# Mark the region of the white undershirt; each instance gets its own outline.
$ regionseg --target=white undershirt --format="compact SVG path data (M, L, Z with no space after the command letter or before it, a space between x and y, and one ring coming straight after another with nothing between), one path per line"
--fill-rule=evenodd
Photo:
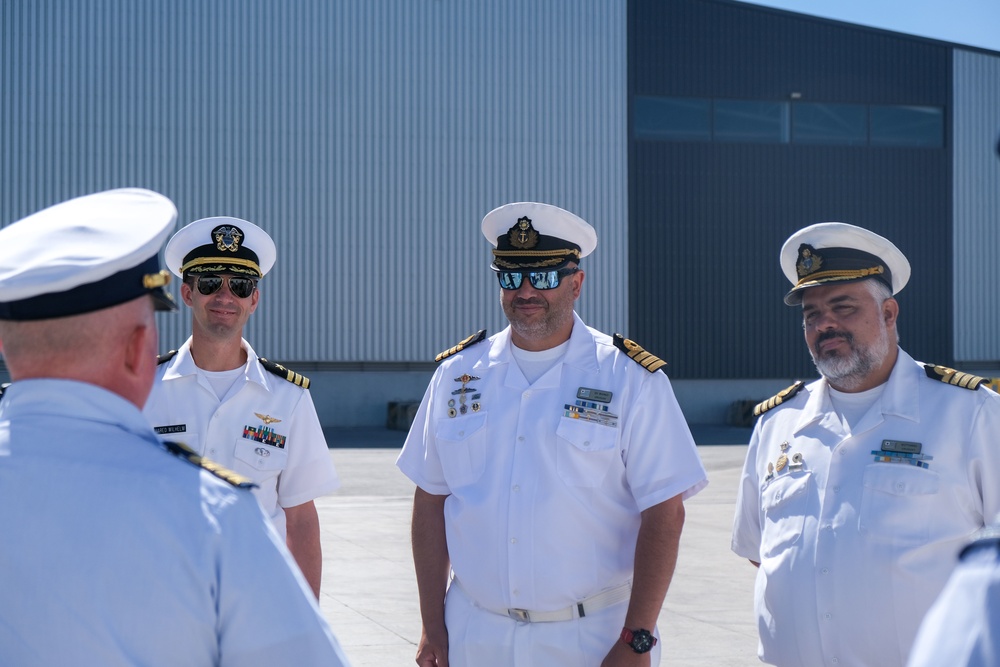
M198 367L198 372L203 375L212 387L219 400L223 401L238 379L245 375L245 366L240 366L234 369L223 371L207 371Z
M852 431L873 405L878 402L885 388L885 382L871 389L860 392L849 393L836 390L832 386L828 386L829 394L835 413L840 417L842 422L847 424Z
M565 353L569 345L569 339L556 347L540 351L530 351L524 350L511 343L511 352L516 362L529 384L532 384L552 368Z

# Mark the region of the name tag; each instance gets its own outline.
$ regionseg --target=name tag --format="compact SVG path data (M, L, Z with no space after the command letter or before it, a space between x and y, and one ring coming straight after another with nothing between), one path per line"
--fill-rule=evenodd
M893 452L913 454L917 454L921 452L922 447L921 443L886 439L882 441L881 450L885 452Z
M578 390L576 397L580 399L590 400L605 403L610 403L613 393L608 391L590 388L580 387Z
M169 434L186 432L186 424L178 424L176 425L172 425L158 426L154 427L154 431L158 434Z

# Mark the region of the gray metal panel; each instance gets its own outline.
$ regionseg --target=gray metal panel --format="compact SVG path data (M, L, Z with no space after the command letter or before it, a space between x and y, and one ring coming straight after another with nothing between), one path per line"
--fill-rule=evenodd
M317 0L283 3L261 0L142 2L44 0L2 4L0 119L0 219L4 224L70 196L120 186L148 186L175 199L182 222L222 213L252 220L273 233L280 259L262 284L263 300L246 334L259 350L276 359L327 362L422 362L481 326L496 332L504 323L479 221L487 211L511 200L540 200L569 208L594 224L600 237L599 250L583 264L589 275L578 311L592 326L620 330L627 323L626 16L626 0L511 0L500 3L470 3L459 0ZM162 348L177 346L187 337L187 312L160 320Z
M1000 367L1000 283L997 278L1000 261L1000 159L997 153L1000 136L1000 57L957 49L954 54L954 173L953 215L954 219L954 334L955 358L964 364L993 369Z

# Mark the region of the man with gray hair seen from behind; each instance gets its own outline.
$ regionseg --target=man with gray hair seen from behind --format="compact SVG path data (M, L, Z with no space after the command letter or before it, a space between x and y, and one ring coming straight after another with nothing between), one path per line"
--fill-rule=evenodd
M440 364L427 389L396 465L416 484L411 534L423 625L416 661L420 667L646 667L658 665L662 645L656 623L673 573L684 516L683 502L707 484L704 468L660 360L621 335L610 336L588 327L573 309L585 278L579 262L597 247L597 232L584 220L564 209L542 203L522 202L503 205L484 216L480 230L492 245L501 306L511 326L487 339L483 330L437 356Z
M161 444L140 411L149 394L156 369L157 336L153 309L176 309L164 288L171 276L159 268L158 253L177 215L171 200L147 189L120 189L80 197L52 206L0 230L0 348L13 381L0 401L0 504L7 508L0 519L4 548L0 549L0 664L50 667L81 664L120 667L349 665L284 545L241 478L197 458L179 444Z
M839 222L813 224L791 235L780 252L780 264L792 287L783 300L790 306L801 306L805 343L822 378L807 384L799 381L756 407L757 422L749 446L738 494L732 541L732 551L758 565L755 601L761 661L779 666L898 667L905 665L922 618L946 583L959 549L1000 510L1000 398L978 377L936 365L917 362L897 345L898 294L910 278L910 263L894 243L868 230Z

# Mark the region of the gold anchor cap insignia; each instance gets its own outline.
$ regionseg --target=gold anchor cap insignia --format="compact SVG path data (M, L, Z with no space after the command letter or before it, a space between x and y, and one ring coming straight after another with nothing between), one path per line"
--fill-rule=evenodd
M265 425L269 425L273 423L278 423L282 421L282 420L267 415L254 412L255 416L262 420Z
M528 249L533 248L539 243L539 233L533 228L531 219L525 216L520 218L508 231L508 239L512 247L520 249Z

